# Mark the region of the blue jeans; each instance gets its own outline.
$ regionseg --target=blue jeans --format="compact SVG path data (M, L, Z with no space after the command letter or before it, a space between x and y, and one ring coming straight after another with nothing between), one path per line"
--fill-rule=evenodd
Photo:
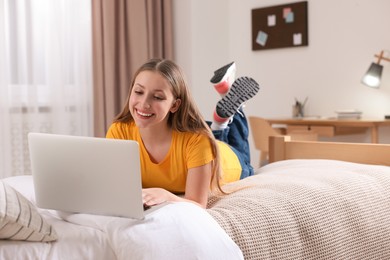
M248 123L244 113L240 108L239 112L234 114L232 122L228 126L228 127L222 130L214 130L212 131L215 137L215 138L228 144L237 156L240 162L242 170L240 179L245 178L254 174L254 170L250 163L250 151L248 139L249 133ZM210 125L212 123L206 122Z

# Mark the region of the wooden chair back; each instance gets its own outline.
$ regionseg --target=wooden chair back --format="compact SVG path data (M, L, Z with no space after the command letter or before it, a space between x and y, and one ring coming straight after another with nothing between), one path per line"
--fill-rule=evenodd
M264 119L260 117L253 116L249 116L248 119L249 119L251 134L253 138L254 144L256 149L260 151L259 166L261 166L266 163L266 162L268 158L269 137L272 136L281 136L281 134L276 130Z

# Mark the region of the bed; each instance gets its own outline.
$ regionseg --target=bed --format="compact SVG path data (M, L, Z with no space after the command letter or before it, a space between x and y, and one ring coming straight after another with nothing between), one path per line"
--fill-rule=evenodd
M34 195L31 176L20 176L3 179L1 183L19 193L43 218L48 235L47 242L32 242L4 239L0 241L0 259L205 259L390 259L390 145L291 141L286 137L275 137L270 140L270 163L256 170L255 175L240 181L223 186L230 195L212 195L209 200L208 209L204 210L189 203L180 203L170 204L154 212L143 221L79 214L68 214L34 207ZM50 226L55 233L50 234Z

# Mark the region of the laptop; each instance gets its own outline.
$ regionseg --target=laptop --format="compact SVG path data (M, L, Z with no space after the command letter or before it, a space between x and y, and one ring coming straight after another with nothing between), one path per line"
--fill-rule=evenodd
M142 199L142 191L139 144L135 141L64 135L37 133L28 133L28 139L32 173L35 190L36 202L38 207L74 213L83 213L114 216L139 219L143 219L145 215Z

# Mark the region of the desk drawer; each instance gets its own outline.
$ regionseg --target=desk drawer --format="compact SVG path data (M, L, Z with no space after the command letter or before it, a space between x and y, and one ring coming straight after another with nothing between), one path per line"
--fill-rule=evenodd
M322 136L331 137L335 135L335 128L332 126L319 126L299 125L288 125L287 128L287 134L291 133L295 131L303 132L305 131L313 133L313 132L319 134L317 135Z

